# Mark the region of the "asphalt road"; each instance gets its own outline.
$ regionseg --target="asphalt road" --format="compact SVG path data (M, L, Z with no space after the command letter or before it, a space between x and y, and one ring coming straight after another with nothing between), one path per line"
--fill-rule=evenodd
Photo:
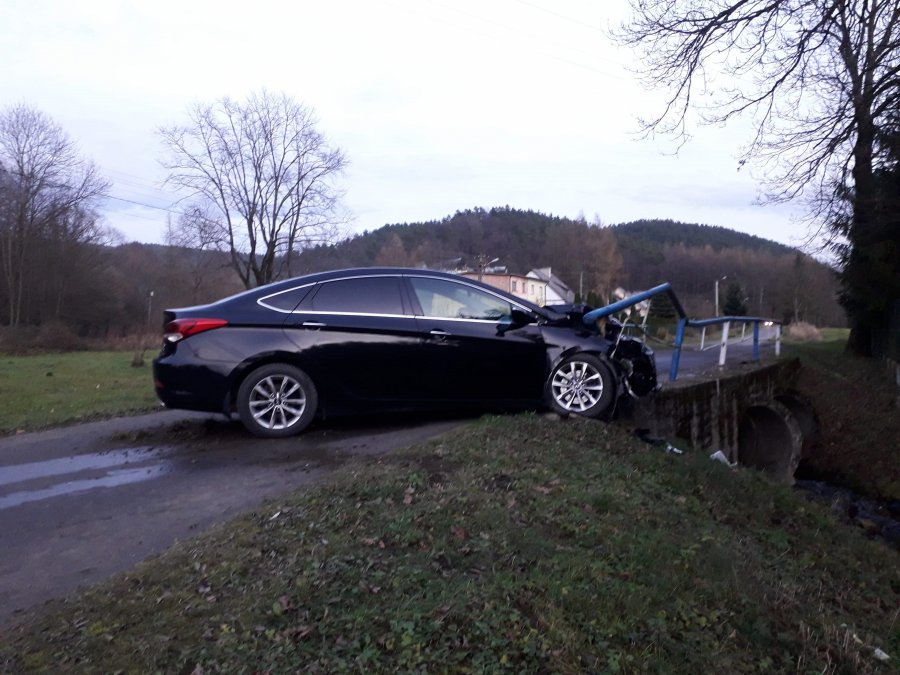
M68 595L78 587L93 584L169 547L176 540L192 537L217 522L254 509L277 508L264 502L315 481L354 456L379 454L436 436L464 423L465 419L392 417L385 420L346 421L316 426L297 438L263 442L248 435L238 423L207 415L166 411L143 416L98 422L0 439L0 628L15 622L27 611L50 599Z
M695 379L717 371L719 358L719 341L707 341L705 351L699 351L697 344L688 344L683 346L679 362L679 369L677 378L679 381ZM744 342L737 338L730 340L727 349L726 366L752 362L752 338L748 337ZM673 349L657 347L651 341L650 346L654 349L659 380L664 386L668 381ZM774 358L774 341L765 339L761 336L759 351L763 361Z

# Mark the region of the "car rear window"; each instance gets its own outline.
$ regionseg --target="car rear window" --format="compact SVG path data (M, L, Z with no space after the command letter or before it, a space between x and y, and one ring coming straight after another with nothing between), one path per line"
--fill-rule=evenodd
M401 296L401 285L399 277L364 277L331 281L321 283L311 301L304 302L303 307L315 311L397 315L404 314Z

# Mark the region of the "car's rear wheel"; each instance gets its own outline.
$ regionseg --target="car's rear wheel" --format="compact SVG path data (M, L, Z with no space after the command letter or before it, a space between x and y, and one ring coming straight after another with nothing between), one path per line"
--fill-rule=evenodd
M264 438L277 438L290 436L301 432L311 423L316 411L318 402L317 392L312 380L301 370L288 364L271 364L252 371L242 383L238 391L237 400L238 413L243 424L254 435Z
M609 368L596 356L589 354L578 354L564 360L553 369L548 382L548 397L551 407L560 414L576 414L594 418L599 417L608 412L615 400L615 381Z

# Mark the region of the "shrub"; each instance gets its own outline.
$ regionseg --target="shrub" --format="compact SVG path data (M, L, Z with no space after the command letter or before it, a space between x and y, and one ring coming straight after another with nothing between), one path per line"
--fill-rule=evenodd
M26 354L33 351L37 333L37 328L30 326L18 326L16 327L4 327L0 328L0 352L15 355L19 355Z
M81 350L85 348L83 341L68 325L58 321L52 321L41 324L37 329L34 346L37 350L48 351L59 351L64 352Z
M66 324L56 321L51 321L38 326L27 326L5 327L0 328L0 352L13 355L24 355L47 352L65 352L82 350L86 348L84 341Z
M788 333L789 337L797 341L804 342L818 342L823 340L822 336L819 330L813 325L803 321L791 323L788 328Z

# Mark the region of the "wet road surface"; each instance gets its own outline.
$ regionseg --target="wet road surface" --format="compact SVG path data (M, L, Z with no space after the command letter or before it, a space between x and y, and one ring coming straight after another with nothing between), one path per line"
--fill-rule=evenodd
M436 436L464 423L466 419L393 417L382 421L347 421L316 425L298 438L262 441L249 436L238 423L206 415L170 411L106 421L0 439L0 627L14 620L26 610L52 598L65 596L80 586L93 584L169 547L176 540L192 537L215 523L260 506L262 502L317 480L353 456L379 454Z
M719 351L719 341L707 341L704 351L700 351L697 344L687 344L683 346L679 362L678 381L689 380L707 376L718 371ZM741 340L737 338L729 341L726 359L726 367L734 367L735 365L752 363L752 339ZM665 385L668 381L673 350L669 347L663 347L650 341L650 347L654 349L659 381ZM764 335L761 339L759 349L761 360L767 362L774 358L774 343L771 339L763 341Z

